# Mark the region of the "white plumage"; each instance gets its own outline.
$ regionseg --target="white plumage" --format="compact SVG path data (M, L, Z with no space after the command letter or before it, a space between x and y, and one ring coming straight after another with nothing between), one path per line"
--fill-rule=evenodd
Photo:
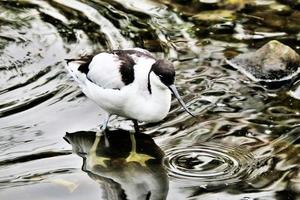
M106 119L101 128L105 130L109 119L110 115L114 114L122 116L133 120L135 131L139 132L137 121L152 122L157 122L166 117L170 109L171 97L171 91L175 96L181 105L188 113L192 115L188 110L180 97L174 84L175 78L175 70L173 64L165 60L156 60L151 53L143 49L135 48L136 49L116 50L109 52L100 53L94 56L88 56L77 59L67 59L67 68L74 79L80 86L84 94L92 100L108 113ZM132 149L129 155L126 159L127 162L135 162L144 163L152 157L142 154L136 152L136 143L133 133L130 137L132 145ZM101 132L97 132L97 137L94 141L99 143ZM109 146L107 137L104 137L106 146Z
M188 113L192 114L186 108L183 102L180 98L174 85L175 75L174 67L171 63L164 60L158 60L153 57L149 51L137 48L132 49L118 50L100 53L94 56L84 58L67 60L67 67L70 73L79 85L86 96L91 99L103 109L109 113L109 115L114 114L119 115L134 120L148 122L157 122L165 118L169 111L171 100L171 90Z

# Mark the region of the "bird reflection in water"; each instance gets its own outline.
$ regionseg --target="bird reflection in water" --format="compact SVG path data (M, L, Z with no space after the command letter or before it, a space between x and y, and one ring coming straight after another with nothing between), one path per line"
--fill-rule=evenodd
M121 199L136 200L161 200L166 199L167 196L169 183L167 174L162 164L162 161L164 153L155 143L151 137L143 133L139 133L134 135L127 131L118 129L113 131L105 130L108 132L106 140L103 136L96 136L96 132L87 131L83 131L72 133L66 133L65 140L71 144L74 152L78 155L83 158L83 163L82 170L86 172L92 179L99 183L105 192L102 196L102 199L117 200ZM135 154L137 151L139 159L138 158L133 162L127 162L126 159L130 154ZM104 144L109 141L109 145Z

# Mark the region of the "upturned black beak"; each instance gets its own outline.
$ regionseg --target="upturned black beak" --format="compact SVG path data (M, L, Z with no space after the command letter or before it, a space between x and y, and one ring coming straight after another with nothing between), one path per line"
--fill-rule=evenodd
M175 96L179 102L180 104L187 113L194 117L196 117L195 115L190 112L180 96L174 84L173 84L169 86L168 87Z

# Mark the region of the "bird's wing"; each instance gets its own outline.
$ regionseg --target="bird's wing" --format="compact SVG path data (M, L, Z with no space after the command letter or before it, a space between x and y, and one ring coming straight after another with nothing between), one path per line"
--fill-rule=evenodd
M87 80L105 89L120 89L125 86L133 82L134 78L134 70L133 68L134 62L130 56L125 54L120 56L114 53L100 53L94 56L88 56L83 58L75 59L71 59L67 60L68 64L67 68L68 68L70 73L79 84L84 84Z
M133 49L118 50L114 50L110 52L106 52L100 53L94 56L86 56L82 58L76 59L71 59L67 60L69 72L71 73L74 78L79 84L83 84L87 80L103 88L112 89L120 89L125 86L130 84L135 80L134 66L142 60L141 58L152 59L154 60L154 58L150 52L146 50L138 48L131 48Z
M93 59L89 65L89 72L86 74L90 81L104 88L119 89L133 82L134 80L134 62L130 56L126 54L119 55L114 53L101 53L93 57Z

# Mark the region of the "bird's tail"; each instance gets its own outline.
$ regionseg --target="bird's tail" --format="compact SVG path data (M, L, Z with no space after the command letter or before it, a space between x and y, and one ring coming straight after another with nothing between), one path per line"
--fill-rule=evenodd
M86 78L87 80L86 74L83 73L78 70L82 63L74 59L66 59L67 63L66 67L68 71L76 82L81 86L81 85L85 84Z

